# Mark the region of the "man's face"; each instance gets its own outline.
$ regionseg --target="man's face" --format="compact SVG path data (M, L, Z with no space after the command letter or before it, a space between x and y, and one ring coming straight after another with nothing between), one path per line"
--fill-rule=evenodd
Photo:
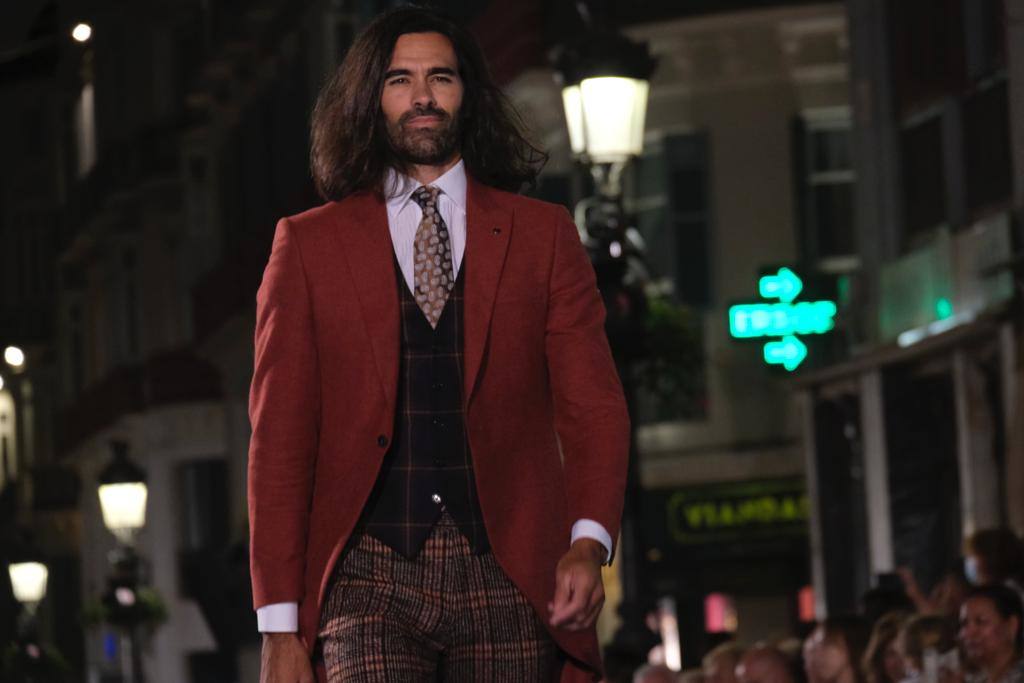
M1000 614L991 600L983 597L975 597L967 600L961 608L959 638L968 659L974 664L983 667L990 662L998 661L1013 654L1017 635L1020 625L1018 618L1014 616L1005 618Z
M711 660L705 668L706 683L737 683L734 669L735 665L735 661L732 657L725 655L721 655Z
M746 653L736 668L736 677L739 683L794 683L787 664L787 663L781 654L763 647L755 647Z
M383 86L381 104L385 119L389 143L400 159L410 164L438 166L450 161L457 155L460 141L458 117L463 95L463 84L459 75L457 59L450 41L443 35L436 33L408 33L400 36L396 42Z

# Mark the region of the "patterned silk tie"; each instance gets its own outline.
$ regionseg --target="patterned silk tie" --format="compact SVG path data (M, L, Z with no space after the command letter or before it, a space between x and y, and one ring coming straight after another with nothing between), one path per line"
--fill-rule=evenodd
M454 287L455 283L452 254L448 229L437 208L438 188L423 186L414 191L412 198L422 209L423 214L415 236L414 255L414 297L432 327L436 327L445 305L449 293Z

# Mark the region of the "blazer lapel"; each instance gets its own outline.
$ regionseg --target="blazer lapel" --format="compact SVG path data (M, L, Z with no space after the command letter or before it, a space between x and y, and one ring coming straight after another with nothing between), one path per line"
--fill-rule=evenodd
M395 406L398 371L400 337L397 287L394 266L394 252L389 232L386 208L383 202L374 195L368 193L352 199L355 203L351 210L352 223L344 232L345 245L343 249L353 278L353 290L359 302L377 370L389 406Z
M467 229L465 259L464 322L464 400L468 407L479 370L486 345L495 298L504 263L513 225L511 210L498 205L491 191L471 178L467 178Z

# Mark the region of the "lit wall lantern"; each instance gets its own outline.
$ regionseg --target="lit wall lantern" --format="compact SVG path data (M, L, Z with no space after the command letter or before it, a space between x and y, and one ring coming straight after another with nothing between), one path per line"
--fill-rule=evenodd
M115 441L111 443L113 452L113 460L100 474L98 492L105 526L124 544L131 545L135 535L145 524L145 516L147 497L147 488L144 471L128 458L128 447L125 442Z
M48 571L46 565L38 561L22 561L11 563L8 568L14 595L18 602L31 609L44 599L47 587Z
M645 44L635 42L616 32L604 29L588 30L576 43L561 47L554 58L558 78L562 86L562 98L573 154L598 164L627 162L630 157L641 154L649 88L649 80L656 63Z

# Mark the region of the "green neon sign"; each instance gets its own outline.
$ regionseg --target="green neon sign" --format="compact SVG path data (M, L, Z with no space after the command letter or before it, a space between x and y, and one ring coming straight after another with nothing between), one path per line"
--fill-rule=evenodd
M739 339L778 337L782 339L766 342L764 349L764 359L767 364L781 366L788 371L794 371L807 358L807 347L797 336L823 334L833 329L837 306L833 301L815 301L793 302L803 289L802 280L791 269L783 267L774 275L762 277L759 282L759 294L766 299L777 298L780 302L740 304L729 307L730 336Z

